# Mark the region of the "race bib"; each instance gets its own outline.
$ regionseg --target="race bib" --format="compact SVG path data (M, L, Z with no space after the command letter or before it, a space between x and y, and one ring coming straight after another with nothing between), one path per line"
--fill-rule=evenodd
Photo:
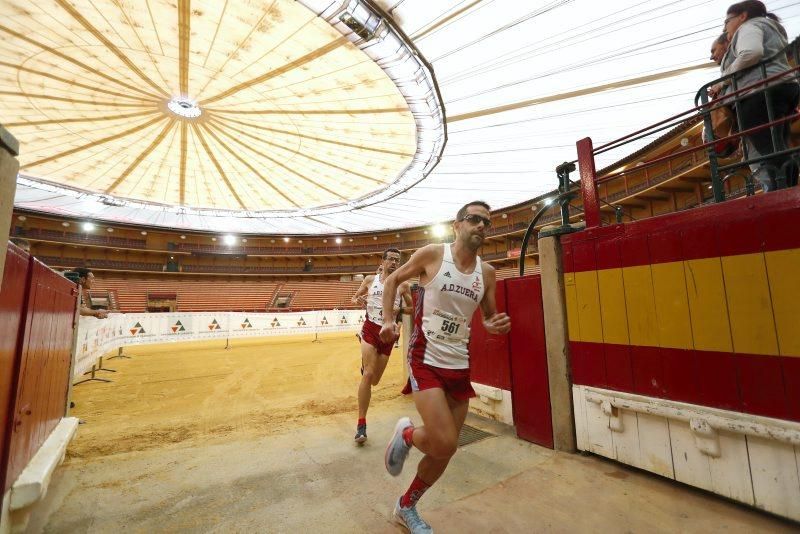
M453 345L463 344L466 340L468 336L467 318L437 309L434 309L430 315L430 320L426 333L428 338L440 342Z

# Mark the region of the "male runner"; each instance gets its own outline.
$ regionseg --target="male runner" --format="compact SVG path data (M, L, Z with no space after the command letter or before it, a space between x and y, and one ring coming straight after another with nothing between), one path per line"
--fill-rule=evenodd
M354 438L356 443L363 444L367 439L366 426L366 416L371 397L371 387L378 385L389 359L396 337L386 342L381 341L379 334L384 321L384 310L390 310L386 314L393 317L403 311L411 312L412 302L409 283L402 284L399 289L399 295L389 301L388 306L384 308L383 295L385 278L398 268L400 261L400 250L392 248L383 251L381 267L376 274L366 276L358 290L352 299L353 303L366 302L366 319L362 327L360 340L362 359L362 377L358 389L358 415L357 430ZM406 307L401 309L401 295Z
M511 323L507 314L496 312L494 268L479 259L477 253L491 224L489 206L483 201L473 201L461 208L453 225L456 238L453 244L432 244L419 249L409 260L385 280L383 298L384 306L390 305L399 287L412 277L419 276L420 291L414 314L414 327L408 352L409 380L404 393L412 392L416 407L424 424L415 428L408 417L399 419L385 455L385 465L391 475L399 476L412 444L425 455L418 465L416 476L407 491L395 504L394 519L409 529L412 534L433 532L431 528L416 512L416 503L428 488L439 479L457 448L458 437L467 413L469 398L476 396L470 382L468 343L471 318L480 304L484 326L489 333L502 335L510 331ZM387 342L394 338L398 325L387 318L380 332L381 341Z

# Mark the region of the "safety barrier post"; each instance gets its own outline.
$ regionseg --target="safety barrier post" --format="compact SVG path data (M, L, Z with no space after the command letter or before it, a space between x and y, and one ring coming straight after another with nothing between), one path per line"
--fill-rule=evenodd
M581 191L583 202L583 208L585 216L586 229L600 226L599 202L597 193L596 174L592 140L588 137L580 140L576 143L577 147L578 163L581 182Z
M19 142L0 125L0 236L3 236L0 248L0 281L2 281L6 254L6 239L10 232L11 219L15 194L17 173L19 169L19 162L16 157L19 152Z

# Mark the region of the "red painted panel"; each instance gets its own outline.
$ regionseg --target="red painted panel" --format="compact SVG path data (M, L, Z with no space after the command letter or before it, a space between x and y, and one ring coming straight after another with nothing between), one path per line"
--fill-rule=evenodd
M623 224L590 229L562 237L562 243L572 245L590 240L601 241L622 235L627 239L637 239L661 232L667 229L681 234L684 240L682 257L671 258L668 254L662 254L658 262L715 257L722 255L740 254L800 247L800 234L792 231L800 217L800 189L790 188L772 194L736 199L695 209L668 214ZM642 257L629 250L623 257L624 266L641 265L647 263Z
M695 351L695 364L696 382L698 386L698 404L736 411L742 411L741 399L739 392L735 360L735 356L730 353L706 351Z
M574 256L572 243L568 241L562 241L562 258L563 268L565 273L570 273L575 272L574 263Z
M716 231L714 225L705 225L680 229L682 252L682 259L687 260L701 259L719 256L719 250Z
M20 352L19 347L22 330L27 291L29 281L30 259L29 255L13 245L9 243L5 263L2 285L0 287L0 490L4 493L9 489L13 481L6 479L6 472L10 447L10 440L13 428L14 403L17 391Z
M8 473L8 479L13 482L65 413L69 379L70 353L72 342L72 327L76 304L75 285L34 259L32 266L20 365L19 386L16 397L15 424L10 446Z
M601 387L607 387L604 345L601 343L570 341L570 365L572 373L573 383Z
M542 299L541 279L538 274L521 278L507 279L508 303L508 312L512 319L512 329L510 335L512 378L512 396L515 424L518 437L553 449L553 436L546 348Z
M775 211L759 212L759 221L762 227L762 235L765 250L783 250L787 249L800 248L800 232L797 231L796 221L800 220L800 205L794 209L788 212L784 211ZM788 220L795 220L794 224L789 223Z
M638 394L662 398L667 396L666 386L664 376L661 348L655 347L631 346L632 363L634 387L634 392Z
M592 240L574 243L573 250L574 271L576 272L591 271L597 268L597 264L595 256L595 242Z
M630 392L633 391L633 373L630 346L614 344L607 344L603 347L605 354L605 358L607 381L607 387L614 390Z
M617 238L609 238L596 241L596 269L601 270L622 267L621 250L621 239Z
M720 255L726 256L753 253L763 251L763 245L762 230L758 216L752 216L753 214L749 217L744 217L741 215L723 221L719 221L716 226ZM760 215L760 210L759 213L754 215Z
M787 402L789 414L788 418L796 421L800 421L800 358L782 358L782 363L784 382L787 398Z
M692 350L673 349L667 350L661 350L664 382L664 388L669 399L698 404L699 400L699 387L697 383L697 374L695 370L696 352Z
M742 403L742 410L749 413L784 419L789 418L789 412L783 379L783 371L780 359L776 357L736 354L736 360Z
M471 377L472 381L508 390L512 387L511 378L510 361L507 335L500 336L488 334L483 326L481 311L479 307L472 318L469 344ZM497 312L506 312L506 289L505 280L499 280L496 287ZM512 329L514 319L512 315Z
M643 234L639 235L630 235L621 240L621 256L623 265L627 267L632 266L648 265L650 262L649 249L647 239L647 235Z
M679 230L668 230L655 233L649 235L648 242L650 263L664 263L678 260L682 258L681 236Z

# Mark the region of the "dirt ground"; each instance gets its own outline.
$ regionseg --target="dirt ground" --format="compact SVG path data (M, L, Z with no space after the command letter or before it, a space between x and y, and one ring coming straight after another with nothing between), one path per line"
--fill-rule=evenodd
M357 408L356 388L360 377L360 350L354 333L324 335L317 344L308 336L231 340L231 348L225 349L225 341L218 340L177 344L146 345L124 349L134 358L105 360L104 366L118 371L100 375L113 383L89 382L73 388L74 408L70 414L84 421L68 450L68 458L87 458L196 442L231 441L281 432L299 420L346 412L355 412ZM397 348L380 384L373 389L373 403L398 396L404 376Z
M158 533L402 533L390 518L394 504L413 478L420 452L413 450L402 475L391 478L383 466L384 446L398 418L407 415L418 421L412 402L399 394L404 370L397 350L380 385L375 388L369 415L369 440L361 448L353 443L360 353L354 334L324 336L318 344L308 337L236 340L228 351L220 341L128 348L133 358L106 361L112 383L89 382L73 388L74 415L83 420L62 464L54 473L46 497L34 508L27 533ZM490 434L485 439L460 447L443 477L425 495L418 508L438 534L502 533L645 532L798 532L796 525L675 482L590 455L559 453L518 439L511 427L469 415L466 423Z

